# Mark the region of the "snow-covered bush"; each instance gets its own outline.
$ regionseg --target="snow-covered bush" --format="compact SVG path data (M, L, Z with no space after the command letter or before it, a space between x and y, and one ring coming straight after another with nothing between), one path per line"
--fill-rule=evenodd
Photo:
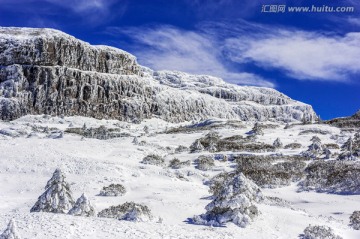
M165 161L161 156L153 154L150 154L143 158L143 161L142 159L141 163L146 164L161 166L163 165Z
M247 134L252 135L258 136L259 135L264 135L264 133L261 126L258 122L256 122L253 127L251 131Z
M210 156L202 156L204 155L200 156L196 159L197 169L205 171L212 169L215 165L214 163L214 159Z
M138 137L134 137L132 143L136 145L139 145Z
M190 149L188 147L181 145L180 145L175 149L175 153L179 153L186 152Z
M357 157L355 146L356 148L355 143L352 137L351 137L342 145L341 149L341 153L338 157L337 159L340 160L355 160L357 159L356 155Z
M102 190L100 191L99 195L102 196L121 196L125 194L126 192L126 190L124 186L120 184L111 184L108 186L104 186Z
M126 203L116 206L112 206L99 212L97 217L114 218L120 220L137 221L141 221L143 222L150 221L154 218L153 217L149 208L145 205L139 204L132 202L126 202Z
M311 159L315 159L321 155L322 153L323 155L324 147L321 142L320 138L316 136L313 136L311 140L312 144L308 146L308 149L302 153L303 156Z
M103 125L97 128L87 128L85 124L85 127L79 128L68 128L64 131L67 133L77 134L86 138L94 138L102 140L106 140L108 139L126 136L131 136L127 133L121 133L119 129L117 128L107 128Z
M292 143L285 145L284 148L287 149L297 149L302 147L303 146L299 143Z
M344 194L360 194L360 162L356 161L329 161L319 160L311 163L305 168L306 177L300 184L301 187L300 190L315 190L319 192L324 192Z
M204 147L198 138L190 147L190 151L191 153L195 153L200 152L204 150Z
M209 144L209 146L205 149L208 151L212 153L216 152L217 151L217 147L215 142L211 141Z
M65 181L65 177L63 173L62 173L60 169L56 169L51 179L47 183L45 188L45 192L40 196L35 204L31 209L30 212L42 212L63 213L67 213L69 209L73 207L74 203L71 190L70 189L70 185Z
M182 163L179 159L175 158L171 160L169 164L169 167L175 169L179 169L184 167L189 166L191 165L191 161L189 160L183 162Z
M242 173L247 177L255 182L258 186L262 187L271 188L290 185L291 182L295 182L300 180L304 175L304 169L306 165L304 158L293 156L282 156L272 155L268 156L252 155L239 155L235 158L238 165L237 170ZM275 163L279 160L282 160L282 162Z
M281 142L280 138L278 138L273 142L273 146L278 149L283 147L283 143Z
M73 207L68 213L69 215L80 216L90 217L96 215L94 207L91 204L89 200L85 195L86 194L81 194L83 195L79 198L77 200Z
M248 179L241 173L237 174L224 176L220 187L214 191L213 200L205 208L207 213L192 217L193 223L198 224L216 226L221 226L228 222L232 222L241 227L246 227L259 213L259 212L255 204L263 200L263 196L258 186Z
M360 211L354 211L350 217L350 225L353 229L358 230L360 230Z
M18 233L17 230L15 222L12 218L4 232L0 235L0 239L21 239L21 238Z
M328 149L340 149L339 145L335 143L327 143L329 144L324 144L324 147Z
M336 235L333 230L329 227L325 226L321 226L315 225L316 226L309 225L309 226L305 228L304 233L302 236L302 239L342 239L342 237Z

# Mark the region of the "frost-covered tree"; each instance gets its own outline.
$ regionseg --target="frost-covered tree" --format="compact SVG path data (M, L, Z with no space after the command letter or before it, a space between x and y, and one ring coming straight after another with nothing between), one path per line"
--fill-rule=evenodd
M323 146L319 137L315 136L313 136L310 141L313 143L309 145L307 150L303 152L302 153L303 156L313 159L315 159L319 156L323 154L324 150L324 146Z
M341 149L341 153L338 157L338 160L355 160L356 158L354 154L354 152L353 148L354 142L352 137L351 137L342 145Z
M283 143L281 142L280 138L278 138L273 142L273 146L278 149L283 147Z
M222 177L222 182L216 185L220 187L214 190L213 201L208 204L205 208L207 212L198 216L193 216L193 223L198 224L216 226L221 226L228 222L232 222L241 227L245 227L257 216L259 212L255 204L263 200L264 199L260 189L255 183L245 177L241 172L237 174L229 174Z
M264 135L264 133L259 123L257 122L256 122L253 127L251 131L250 130L250 135L254 135L255 136L260 135Z
M77 200L73 207L72 207L68 213L69 215L80 216L90 217L96 215L94 207L91 205L90 201L86 196L85 194L81 194L83 195L79 198Z
M217 151L216 143L212 141L208 144L210 145L205 149L208 151L212 153L213 153Z
M201 157L200 155L196 161L197 165L197 169L205 171L212 169L215 165L214 160L211 156L205 156L201 155Z
M315 225L316 226L309 225L309 226L305 228L304 233L302 236L302 239L341 239L343 238L335 234L333 230L329 227L325 226L321 226Z
M143 129L145 133L145 134L149 134L149 128L146 124Z
M45 188L45 192L40 196L35 204L31 209L30 212L43 212L62 213L66 213L69 209L73 207L74 203L71 190L70 189L70 185L65 181L65 177L63 173L62 173L60 169L56 169L51 179L47 183Z
M21 239L21 238L18 233L17 230L15 222L13 219L11 219L5 231L0 235L0 239Z
M201 143L199 139L197 139L190 147L190 149L191 153L200 152L204 150L204 146Z
M360 230L360 211L354 211L350 217L350 225L353 229L358 230Z
M325 155L324 159L330 159L331 155L332 155L331 151L327 148L324 148L323 153Z
M135 136L133 139L132 143L136 145L139 145L139 142L137 137Z

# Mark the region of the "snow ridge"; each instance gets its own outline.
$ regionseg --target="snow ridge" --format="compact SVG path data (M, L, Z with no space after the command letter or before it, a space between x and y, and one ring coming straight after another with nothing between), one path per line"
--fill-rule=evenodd
M266 88L234 85L226 83L222 79L210 76L189 74L175 71L155 71L139 65L133 55L112 47L91 45L59 31L51 29L10 28L0 27L0 120L12 120L28 114L76 115L136 122L149 118L157 117L170 122L197 121L212 118L235 119L247 121L254 120L294 121L305 118L310 121L315 119L316 115L311 106L294 100L273 89Z

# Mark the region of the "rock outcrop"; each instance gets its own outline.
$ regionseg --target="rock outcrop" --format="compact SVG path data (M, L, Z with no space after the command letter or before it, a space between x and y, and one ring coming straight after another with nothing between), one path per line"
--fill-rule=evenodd
M210 76L192 75L180 72L163 71L157 72L138 65L135 57L128 53L115 48L104 46L93 46L59 31L50 29L12 28L0 28L0 120L12 120L27 114L78 115L99 118L115 119L138 122L147 118L158 117L171 122L177 122L193 120L203 120L209 118L219 118L245 120L280 120L284 121L301 120L304 116L310 120L316 119L316 115L311 106L293 100L274 89L238 86L225 83L222 79Z

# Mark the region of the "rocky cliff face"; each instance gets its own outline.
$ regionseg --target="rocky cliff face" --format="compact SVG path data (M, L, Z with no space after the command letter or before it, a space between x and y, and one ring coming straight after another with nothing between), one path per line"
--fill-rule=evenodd
M221 118L247 120L300 120L304 115L310 120L316 117L311 106L295 101L273 89L254 87L244 87L228 84L219 78L208 76L197 76L179 72L162 71L156 72L138 65L134 56L119 49L103 46L92 46L59 31L47 29L13 28L0 28L0 119L7 120L12 120L27 114L78 115L99 118L107 118L131 121L140 121L145 118L158 117L171 122L179 122L189 120L202 120L208 118Z

